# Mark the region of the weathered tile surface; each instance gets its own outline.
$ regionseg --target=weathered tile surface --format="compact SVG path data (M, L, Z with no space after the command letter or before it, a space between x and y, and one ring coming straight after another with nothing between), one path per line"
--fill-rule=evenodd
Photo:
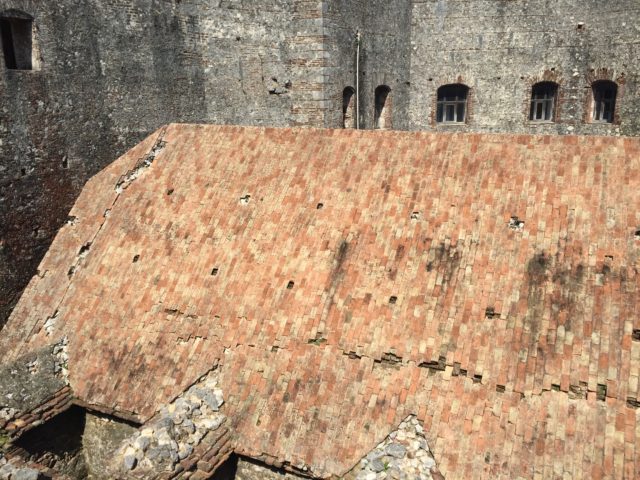
M0 349L7 360L68 335L71 387L83 401L135 414L145 421L218 362L236 448L254 456L266 455L321 474L342 474L352 467L410 414L418 415L441 472L448 478L635 478L640 472L638 445L640 342L632 339L639 328L640 188L640 139L338 131L173 125L155 134L90 181L72 211L76 222L63 228L0 337ZM116 185L155 148L156 157L118 193ZM42 328L57 311L54 327Z

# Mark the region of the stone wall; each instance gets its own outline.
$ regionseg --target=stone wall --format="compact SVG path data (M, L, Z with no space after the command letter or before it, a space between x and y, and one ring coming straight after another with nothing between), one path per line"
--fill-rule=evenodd
M110 465L116 451L121 445L124 440L135 432L136 428L130 424L105 415L101 415L87 411L85 414L85 421L84 430L82 436L82 447L89 480L107 479L111 477L106 473Z
M77 416L71 415L74 421L70 421L66 414L72 406L73 396L67 380L67 342L65 338L60 342L25 355L0 369L0 480L22 478L26 479L51 478L38 476L38 472L47 472L52 463L60 467L56 472L83 470L84 461L79 461L74 435Z
M327 71L327 96L330 106L325 124L330 127L340 128L342 118L342 91L347 86L356 87L356 62L357 52L356 33L360 31L360 60L359 64L360 102L360 128L368 129L373 128L375 90L378 86L385 85L391 89L389 101L393 104L392 115L392 128L405 131L411 127L408 116L410 85L409 71L411 50L411 28L412 1L408 0L340 0L326 3L325 24L326 49L330 60Z
M232 452L229 428L226 424L226 416L220 411L224 402L222 390L218 386L218 370L212 370L170 404L162 407L158 413L138 430L122 440L116 454L112 456L111 463L104 478L126 478L199 479L209 478L217 468L225 462Z
M638 21L640 6L636 0L623 0L604 4L600 1L550 0L515 1L511 0L429 0L413 3L411 30L411 93L408 125L413 129L429 130L434 128L433 118L436 90L441 85L459 82L471 87L470 116L466 125L438 126L438 130L530 133L534 134L637 135L640 131L640 96L638 90L640 51L633 46L639 37ZM597 79L611 79L619 84L618 109L620 124L589 124L591 82ZM556 123L528 123L529 103L532 83L548 79L560 84L559 102Z
M17 479L22 480L45 480L52 477L44 475L39 468L34 468L20 459L13 459L10 461L0 455L0 480L13 480ZM66 478L63 479L59 478L56 480L66 480Z
M301 480L307 478L279 469L273 468L250 459L242 457L238 457L234 475L228 476L215 476L213 480Z
M444 478L438 469L432 453L428 445L422 426L415 416L409 416L392 432L350 471L344 476L344 480L383 480L387 479L410 480L440 480Z
M6 431L12 438L47 421L70 406L72 399L71 391L68 385L67 370L66 339L57 344L48 346L37 351L23 356L11 363L0 369L0 436Z

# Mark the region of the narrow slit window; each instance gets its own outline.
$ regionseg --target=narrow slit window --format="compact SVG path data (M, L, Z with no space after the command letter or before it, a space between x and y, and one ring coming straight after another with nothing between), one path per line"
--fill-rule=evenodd
M550 122L554 120L555 116L555 111L558 87L554 82L542 82L536 84L532 87L531 102L531 106L529 120L533 122Z
M384 130L392 128L391 109L391 99L390 94L391 90L387 85L383 85L376 88L375 93L375 105L374 128Z
M617 93L617 86L614 82L608 81L599 81L592 84L593 100L593 122L612 123L613 124Z
M343 102L342 109L343 119L342 124L343 128L347 129L351 129L356 128L355 101L355 90L351 87L346 87L343 92Z
M438 89L437 96L437 108L436 121L439 123L464 123L466 119L467 101L469 88L461 84L444 85Z
M5 63L6 69L19 70L33 70L33 19L28 15L22 12L14 11L8 11L0 14L0 35Z

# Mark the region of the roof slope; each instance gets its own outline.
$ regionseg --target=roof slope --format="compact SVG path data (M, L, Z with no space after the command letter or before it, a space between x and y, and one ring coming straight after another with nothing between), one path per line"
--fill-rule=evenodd
M0 337L0 348L10 358L68 335L71 387L83 401L137 414L145 420L217 363L222 363L221 380L239 448L309 467L317 474L341 474L350 468L412 412L420 417L440 468L447 478L573 477L636 476L640 471L638 394L640 369L640 343L633 340L633 331L640 328L638 274L640 251L640 139L630 139L242 128L225 126L171 125L157 132L91 180L70 214L75 218L62 229Z

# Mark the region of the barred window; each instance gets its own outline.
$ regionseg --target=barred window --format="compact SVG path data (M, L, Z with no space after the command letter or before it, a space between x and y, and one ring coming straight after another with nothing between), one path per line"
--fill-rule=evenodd
M441 86L437 92L437 108L436 121L439 123L464 123L466 119L467 102L469 87L461 84L452 84Z
M531 102L531 106L529 120L535 122L553 121L555 117L556 97L557 97L558 85L552 82L541 82L536 84L532 87Z
M597 81L592 84L593 100L593 122L613 123L617 93L617 84L611 81Z

